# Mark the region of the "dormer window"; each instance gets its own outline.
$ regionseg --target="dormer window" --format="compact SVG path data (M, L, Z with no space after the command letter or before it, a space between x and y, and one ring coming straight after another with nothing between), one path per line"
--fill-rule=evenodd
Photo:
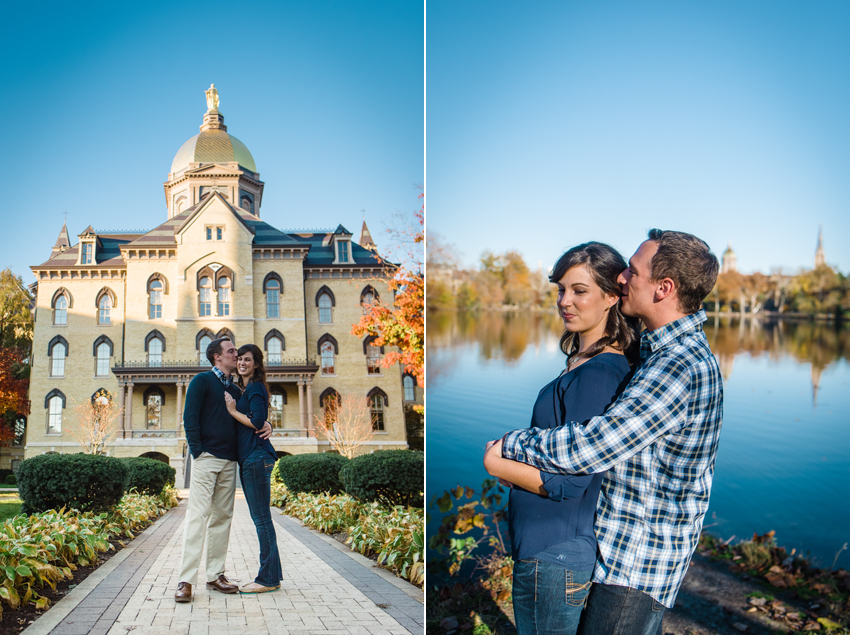
M94 244L93 243L82 243L81 265L93 264Z
M349 262L349 241L337 241L338 258L338 262L346 264Z

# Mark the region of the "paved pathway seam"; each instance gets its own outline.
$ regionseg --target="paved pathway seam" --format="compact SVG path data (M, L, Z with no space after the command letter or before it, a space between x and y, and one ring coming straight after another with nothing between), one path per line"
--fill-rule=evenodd
M304 526L295 518L279 513L273 513L273 519L312 551L371 600L410 632L416 634L424 633L424 605L405 591L376 573L377 566L370 560L345 548L349 553L343 552L327 541L336 541ZM366 561L367 565L357 561L351 557L351 553ZM417 589L405 582L412 589Z

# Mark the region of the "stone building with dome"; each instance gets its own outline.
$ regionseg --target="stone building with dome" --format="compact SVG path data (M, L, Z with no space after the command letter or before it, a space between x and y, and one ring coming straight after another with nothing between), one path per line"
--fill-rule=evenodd
M30 390L31 410L26 433L26 458L47 452L71 453L80 451L75 405L105 394L124 411L109 450L113 456L148 456L168 461L183 475L188 452L181 421L186 388L194 375L209 368L204 352L209 341L226 334L237 344L256 343L264 352L271 399L269 419L274 427L272 441L279 454L332 451L329 444L315 435L314 422L329 397L351 394L368 398L375 432L362 451L408 448L404 419L410 405L423 402L420 388L397 367L384 368L378 364L385 350L349 333L373 300L392 298L385 281L392 266L379 255L364 222L359 244L343 225L327 230L281 230L261 219L264 185L249 149L226 129L215 89L211 86L200 132L179 147L164 186L167 213L163 223L149 231L84 229L73 241L64 225L47 261L31 268L35 275L35 325Z

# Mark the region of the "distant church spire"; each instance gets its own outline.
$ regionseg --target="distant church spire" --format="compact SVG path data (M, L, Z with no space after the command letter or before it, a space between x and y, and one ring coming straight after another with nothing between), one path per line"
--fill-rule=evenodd
M822 224L819 227L818 242L815 257L815 268L821 267L826 265L822 237Z
M66 223L63 222L63 226L60 232L51 254L51 259L70 247L69 237Z

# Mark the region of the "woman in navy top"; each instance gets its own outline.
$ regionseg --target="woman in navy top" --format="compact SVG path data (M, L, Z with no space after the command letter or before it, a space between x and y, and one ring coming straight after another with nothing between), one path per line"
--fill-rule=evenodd
M604 474L566 475L542 472L531 466L494 456L484 460L487 471L512 487L509 508L509 524L514 565L513 582L513 602L517 631L521 635L542 633L575 634L590 587L590 579L596 559L596 543L593 527L596 506ZM621 255L608 245L592 242L569 249L556 263L549 280L558 286L558 309L566 326L560 344L568 359L565 371L540 391L533 409L531 426L541 428L557 427L568 421L584 421L603 413L627 384L638 338L637 320L623 316L619 310L620 288L615 279L627 266Z
M260 568L255 581L240 588L241 593L262 593L279 589L282 576L282 571L274 526L270 511L270 477L278 456L269 439L260 439L255 432L263 427L268 414L269 396L263 362L263 352L254 344L246 344L238 349L237 371L242 384L247 386L238 402L226 394L225 398L228 410L233 418L242 425L237 425L237 458L240 468L240 478L251 516L256 528L260 545Z

